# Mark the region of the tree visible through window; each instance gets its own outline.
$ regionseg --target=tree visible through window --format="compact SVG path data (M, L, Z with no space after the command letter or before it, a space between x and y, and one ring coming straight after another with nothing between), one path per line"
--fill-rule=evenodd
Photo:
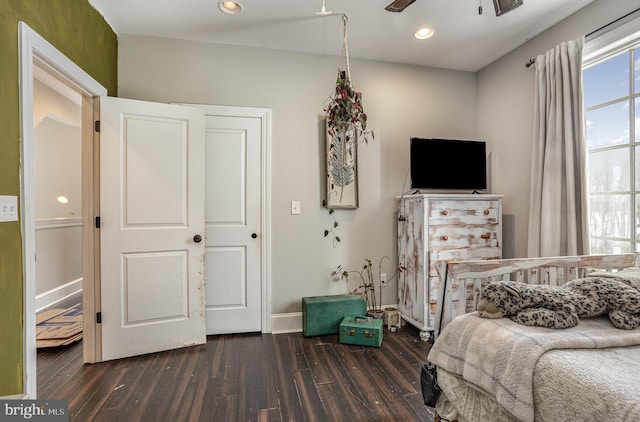
M608 51L606 56L596 57L585 63L583 77L587 144L589 157L589 175L588 186L590 194L589 215L589 228L591 240L591 253L614 253L640 251L640 35L634 43L614 52Z

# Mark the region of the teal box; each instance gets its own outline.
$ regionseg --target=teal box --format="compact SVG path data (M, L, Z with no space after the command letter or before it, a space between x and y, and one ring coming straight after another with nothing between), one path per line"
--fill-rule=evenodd
M306 297L302 298L303 318L303 332L304 336L313 336L333 334L338 334L340 330L340 324L345 316L354 316L366 314L366 302L360 295L338 295Z
M380 319L362 316L345 317L340 324L340 343L367 346L380 347L383 339L383 321Z

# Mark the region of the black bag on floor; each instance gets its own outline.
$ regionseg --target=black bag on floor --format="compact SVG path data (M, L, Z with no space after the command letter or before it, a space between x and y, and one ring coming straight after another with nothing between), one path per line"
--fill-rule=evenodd
M432 363L422 364L421 375L421 386L424 404L430 407L435 407L436 402L441 392L441 390L438 385L437 380L436 367Z

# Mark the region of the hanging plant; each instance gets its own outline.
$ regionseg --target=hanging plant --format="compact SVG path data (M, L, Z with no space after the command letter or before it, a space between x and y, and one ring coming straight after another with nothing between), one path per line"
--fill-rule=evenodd
M339 69L334 93L330 98L329 105L325 108L328 133L332 136L338 136L342 133L347 133L355 130L358 137L362 137L363 141L367 144L369 136L374 137L373 131L366 131L367 123L367 117L362 105L362 93L354 90L352 86L348 72L348 63L347 70Z
M328 133L333 137L343 133L355 131L356 137L362 140L362 142L368 143L369 137L374 138L374 131L367 131L367 116L363 109L362 100L362 93L355 90L351 83L347 36L347 16L343 14L343 46L340 59L334 93L329 97L328 102L324 108L326 114L326 118Z
M343 14L344 33L343 46L339 64L337 77L334 91L325 104L324 110L326 117L327 137L327 198L324 202L334 220L333 228L324 230L325 237L333 234L334 246L340 241L334 232L338 224L333 213L335 208L357 208L357 158L356 154L358 142L368 143L369 139L374 139L374 132L367 129L367 115L364 111L362 103L362 93L355 90L351 83L347 37L347 17ZM350 187L350 196L343 198L346 187Z

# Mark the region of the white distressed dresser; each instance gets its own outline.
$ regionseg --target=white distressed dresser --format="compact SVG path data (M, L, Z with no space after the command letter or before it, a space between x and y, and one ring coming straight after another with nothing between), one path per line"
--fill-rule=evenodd
M402 318L421 330L421 338L427 341L434 329L435 316L440 282L435 266L436 261L448 260L493 259L502 257L502 195L486 194L417 194L400 197L398 221L398 249L399 265L407 268L398 276L398 309Z

